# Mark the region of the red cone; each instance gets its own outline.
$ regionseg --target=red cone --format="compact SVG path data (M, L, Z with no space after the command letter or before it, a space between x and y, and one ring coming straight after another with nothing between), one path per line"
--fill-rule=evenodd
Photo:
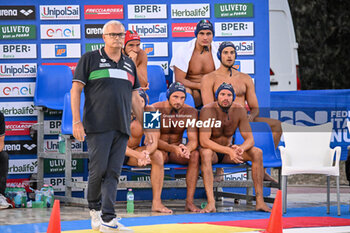
M261 232L265 233L283 233L282 218L282 194L281 190L278 190L276 196L272 210L269 221L267 229L264 231Z
M49 224L47 231L47 233L61 233L60 215L60 204L59 200L55 200L54 203L51 214Z

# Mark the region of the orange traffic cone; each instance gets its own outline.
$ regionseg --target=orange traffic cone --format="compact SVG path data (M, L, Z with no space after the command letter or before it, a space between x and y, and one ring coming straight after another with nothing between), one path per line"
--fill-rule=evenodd
M281 199L282 194L281 190L278 190L276 196L272 210L267 229L262 233L283 233L282 218L282 197Z
M49 225L47 231L47 233L61 233L60 215L60 202L59 200L55 200L54 203L50 218Z

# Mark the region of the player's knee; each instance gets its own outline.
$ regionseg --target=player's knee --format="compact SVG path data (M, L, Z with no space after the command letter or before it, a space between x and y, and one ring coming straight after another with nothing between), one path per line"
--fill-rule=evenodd
M200 153L200 155L201 163L204 164L210 163L212 159L212 152L213 154L212 150L208 149L202 149Z
M262 163L263 159L263 153L261 149L256 147L254 147L253 146L251 155L252 157L252 161L260 163Z
M152 154L151 155L151 163L154 164L158 165L162 165L164 164L164 160L163 153L161 151L157 150Z
M199 163L199 153L196 149L195 151L192 151L191 154L190 159L190 163Z

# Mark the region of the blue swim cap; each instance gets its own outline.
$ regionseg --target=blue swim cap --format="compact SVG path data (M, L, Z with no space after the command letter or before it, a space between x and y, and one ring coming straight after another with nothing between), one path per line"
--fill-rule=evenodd
M178 82L175 82L170 85L168 91L167 89L166 96L168 100L169 100L169 99L171 95L172 94L177 91L181 91L181 92L185 93L185 97L186 95L186 89L184 85L182 83Z
M232 93L233 97L233 101L234 101L236 97L234 89L232 85L228 83L223 82L218 88L215 93L215 98L218 99L218 97L219 93L223 90L228 90Z
M222 42L219 47L217 52L217 56L220 61L221 61L221 56L222 52L226 47L230 47L234 48L235 54L235 59L237 58L237 54L236 49L233 43L229 41L224 41L226 42Z
M214 29L212 23L208 20L202 20L200 21L199 21L194 32L196 38L198 34L201 30L211 30L213 34L214 37Z

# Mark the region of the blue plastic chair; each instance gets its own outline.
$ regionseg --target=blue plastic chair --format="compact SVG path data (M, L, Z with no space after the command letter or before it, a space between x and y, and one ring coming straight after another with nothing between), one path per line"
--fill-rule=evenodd
M148 65L147 68L147 73L149 85L149 90L145 91L149 97L149 104L152 104L158 101L160 92L165 92L167 89L166 80L165 75L163 70L160 66L156 65Z
M186 97L185 104L186 104L194 108L195 108L195 103L193 98L191 94L187 93L186 92ZM158 102L165 101L167 100L166 93L167 92L162 92L161 94L160 92L159 99L158 101L160 101Z
M255 143L255 146L259 148L263 151L263 162L264 168L280 168L282 164L281 160L277 155L275 148L271 129L269 125L267 123L263 122L250 122L250 124L252 131ZM237 130L235 136L235 144L241 144L245 141L240 133L239 130ZM250 165L252 165L250 161L246 162Z
M71 103L70 92L69 92L65 94L64 99L64 107L62 116L61 133L65 135L71 135L73 134L72 127L72 116ZM80 110L81 120L82 122L83 115L83 111L85 99L85 96L83 92L82 91L80 105Z
M72 86L72 79L73 77L72 72L68 66L62 65L39 65L38 68L34 98L34 106L46 107L52 109L59 110L63 110L64 101L64 97L67 92L69 92Z

